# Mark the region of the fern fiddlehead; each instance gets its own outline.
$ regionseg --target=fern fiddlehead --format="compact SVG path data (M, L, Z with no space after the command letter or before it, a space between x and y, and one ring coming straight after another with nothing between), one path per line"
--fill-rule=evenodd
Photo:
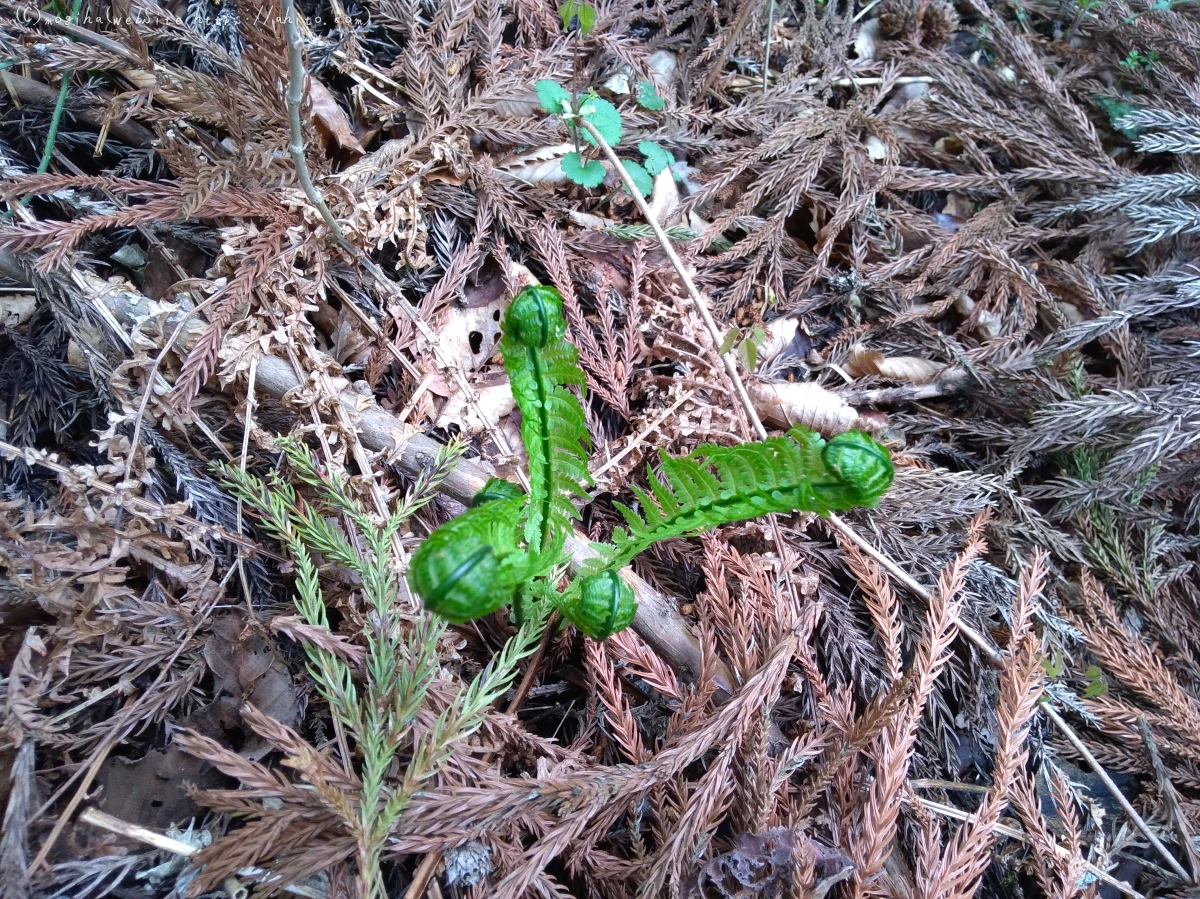
M525 498L493 500L474 507L435 530L412 555L408 572L409 587L422 598L427 609L454 623L464 623L492 612L512 599L518 587L532 575L529 555L517 545L516 526Z
M887 450L861 431L840 435L826 443L819 435L798 426L783 437L729 447L703 445L684 458L661 457L662 477L649 473L649 492L633 486L641 511L616 503L628 527L615 530L612 545L596 546L601 555L588 567L588 572L622 567L655 542L774 512L812 511L821 514L861 506L872 507L891 484L894 472Z
M583 485L590 485L584 447L590 444L583 409L568 387L585 384L576 348L564 339L566 327L559 292L550 286L525 287L514 299L504 320L504 336L500 343L514 398L522 416L521 433L529 458L530 499L524 535L534 554L553 554L561 544L568 527L579 516L571 499L588 497Z
M549 598L582 632L599 641L630 625L637 612L632 589L616 572L653 543L773 512L813 511L819 514L876 504L893 480L893 467L887 449L862 432L845 433L827 441L801 426L781 437L730 447L703 445L681 459L661 455L660 474L648 473L648 491L634 487L639 510L617 503L627 527L616 529L611 544L594 546L599 552L560 595L553 587L559 576L546 577L562 560L562 548L568 528L579 516L572 499L587 498L588 475L585 449L590 443L582 407L570 388L585 383L575 347L566 341L561 297L553 287L523 288L509 308L500 345L515 400L522 415L521 434L529 456L529 496L497 478L487 483L465 514L437 529L413 555L408 581L429 609L458 624L485 615L520 595Z

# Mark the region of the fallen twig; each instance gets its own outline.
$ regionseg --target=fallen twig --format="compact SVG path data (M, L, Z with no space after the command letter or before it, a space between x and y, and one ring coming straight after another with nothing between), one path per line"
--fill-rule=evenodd
M78 817L79 822L132 839L154 848L184 857L190 857L199 852L198 848L155 831L127 822L94 808L87 808ZM290 884L279 888L286 892L309 899L326 899L326 893L322 890L298 884ZM278 880L259 868L248 868L238 872L239 876L256 880L264 885L269 885ZM231 899L245 899L249 891L232 878L224 886Z
M287 108L291 132L291 138L288 149L297 171L297 176L304 193L320 213L335 239L340 241L345 237L342 230L311 178L307 165L300 112L304 94L304 86L307 75L303 62L301 40L296 20L295 0L282 0L289 65L289 81L287 93Z

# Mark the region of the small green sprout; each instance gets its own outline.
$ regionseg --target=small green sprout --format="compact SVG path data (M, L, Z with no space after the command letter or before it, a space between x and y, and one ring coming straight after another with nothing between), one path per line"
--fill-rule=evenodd
M1084 677L1088 684L1083 693L1083 698L1088 699L1100 697L1107 694L1108 688L1106 680L1102 671L1098 666L1092 665L1086 671Z
M595 7L587 3L583 3L578 0L568 0L559 8L559 14L562 21L564 30L569 32L578 29L582 35L587 35L594 27L597 15Z

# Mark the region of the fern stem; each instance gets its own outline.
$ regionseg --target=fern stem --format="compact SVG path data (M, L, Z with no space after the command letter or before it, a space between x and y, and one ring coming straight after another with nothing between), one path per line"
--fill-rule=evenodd
M282 0L289 65L289 81L286 100L291 136L288 149L296 168L298 180L306 196L318 211L336 240L340 241L344 239L343 231L317 188L313 182L307 165L300 112L304 94L304 83L307 73L303 64L300 34L297 25L297 14L294 0Z
M542 552L551 544L552 524L552 507L555 489L552 452L551 425L547 393L540 356L536 349L527 346L526 354L533 371L539 402L540 436L544 469L545 489L541 498L541 516L538 553Z

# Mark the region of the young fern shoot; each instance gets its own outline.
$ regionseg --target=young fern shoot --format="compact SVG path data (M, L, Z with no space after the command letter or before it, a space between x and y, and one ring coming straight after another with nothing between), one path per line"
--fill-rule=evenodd
M888 450L863 432L844 433L828 441L800 426L781 437L732 447L705 445L683 458L661 457L661 477L649 473L649 492L634 488L642 512L618 504L628 527L615 532L612 544L593 544L599 554L561 594L556 588L567 530L579 516L573 500L588 499L586 453L589 442L582 406L570 387L585 384L575 347L566 341L561 297L553 287L535 286L520 291L507 312L500 348L522 418L522 438L529 454L530 495L525 497L511 485L493 479L480 493L469 511L436 530L414 554L408 581L430 610L457 624L487 614L523 596L545 597L585 634L601 640L631 624L637 611L632 589L617 572L637 555L659 541L774 512L810 511L825 515L833 511L874 506L893 482L893 468Z
M554 554L560 550L568 528L580 516L572 500L589 498L586 487L591 486L586 450L591 444L582 407L569 386L583 387L586 378L579 365L577 348L565 340L565 324L561 295L553 287L535 286L522 290L511 304L505 319L504 335L499 345L516 403L523 413L521 432L528 456L531 497L525 528L525 539L537 554Z

